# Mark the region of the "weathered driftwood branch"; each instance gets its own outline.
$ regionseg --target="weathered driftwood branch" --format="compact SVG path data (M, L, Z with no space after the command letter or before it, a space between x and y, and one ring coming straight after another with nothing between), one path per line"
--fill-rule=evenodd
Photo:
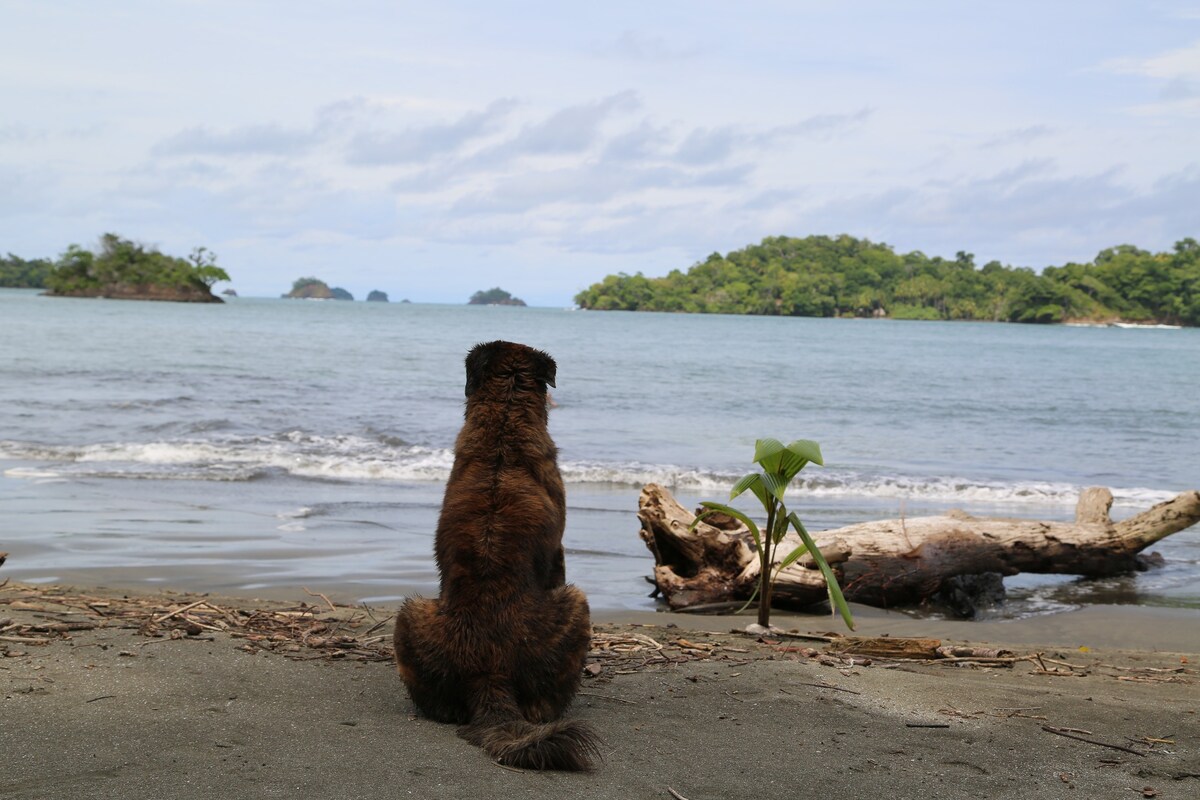
M1107 488L1089 488L1081 494L1074 522L1047 522L1031 520L974 517L957 510L943 516L870 522L813 534L817 545L832 565L849 600L885 607L918 602L936 593L953 578L990 573L1013 575L1022 572L1073 574L1096 577L1145 569L1146 559L1138 553L1164 537L1200 522L1200 491L1185 492L1130 519L1114 524L1109 515L1113 497ZM647 483L639 498L640 535L656 558L655 583L673 609L748 599L753 592L760 568L749 532L733 519L710 518L689 532L695 514L683 508L664 487ZM822 576L810 559L802 559L780 572L773 596L775 606L801 607L819 602L827 597ZM790 532L778 552L784 556L800 543Z

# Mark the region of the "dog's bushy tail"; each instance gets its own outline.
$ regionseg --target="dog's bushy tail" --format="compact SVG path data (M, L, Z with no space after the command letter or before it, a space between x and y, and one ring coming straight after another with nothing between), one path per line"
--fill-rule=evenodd
M543 723L530 722L522 717L516 703L509 692L495 686L475 710L472 721L458 730L459 735L481 748L497 762L509 766L540 770L589 771L600 757L599 738L586 724L566 719Z
M600 755L598 739L588 726L577 721L563 720L547 723L533 723L520 719L500 722L471 724L460 729L461 736L484 749L487 754L499 763L509 766L540 770L590 771Z

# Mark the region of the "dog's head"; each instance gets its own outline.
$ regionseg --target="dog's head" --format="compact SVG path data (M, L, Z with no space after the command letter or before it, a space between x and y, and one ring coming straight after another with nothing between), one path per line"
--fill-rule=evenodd
M522 344L498 340L477 345L470 350L466 358L466 379L465 394L469 397L489 379L496 377L510 378L544 394L548 385L555 388L556 364L549 354Z

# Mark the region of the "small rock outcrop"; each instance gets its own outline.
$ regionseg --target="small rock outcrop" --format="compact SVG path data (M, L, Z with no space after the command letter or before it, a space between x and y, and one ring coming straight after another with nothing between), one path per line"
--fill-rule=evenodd
M285 298L298 299L319 299L324 300L333 299L333 293L327 284L317 278L301 278L295 281L291 291L281 296Z
M508 292L498 287L495 287L489 290L484 290L478 291L472 295L467 304L480 305L496 305L519 306L526 306L525 302L519 298L513 296Z
M379 290L372 290L366 298L366 302L380 302L387 303L389 300L387 293Z

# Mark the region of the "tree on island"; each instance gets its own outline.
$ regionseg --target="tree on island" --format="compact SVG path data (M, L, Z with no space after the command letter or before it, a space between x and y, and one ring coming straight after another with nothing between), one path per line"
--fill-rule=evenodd
M389 300L387 293L380 290L372 290L366 298L366 302L380 302L387 303Z
M281 297L295 299L314 299L353 300L352 294L341 287L329 287L325 282L313 277L304 277L294 281L292 290Z
M45 280L54 267L53 262L48 259L41 259L25 260L9 252L8 256L0 258L0 287L9 288L45 288Z
M216 255L204 247L198 247L185 259L166 255L153 248L107 233L101 239L98 254L72 244L59 258L45 280L47 294L61 296L159 300L187 302L223 302L210 291L215 282L230 280L228 274L216 264Z
M484 291L478 291L472 295L467 304L484 305L499 305L524 306L527 304L522 300L513 296L508 292L498 287Z
M581 308L603 310L635 310L799 316L886 316L900 319L977 320L1040 323L1125 320L1200 325L1200 243L1190 238L1177 242L1172 252L1152 253L1126 244L1102 251L1091 263L1047 267L1039 274L1026 267L1012 268L994 260L977 269L972 254L961 251L951 260L915 252L899 254L886 244L845 236L773 237L726 255L714 253L685 272L674 270L664 277L648 278L640 273L611 275L577 294L574 300Z
M300 299L332 299L332 293L326 283L314 277L304 277L294 281L291 291L281 296L285 298Z

